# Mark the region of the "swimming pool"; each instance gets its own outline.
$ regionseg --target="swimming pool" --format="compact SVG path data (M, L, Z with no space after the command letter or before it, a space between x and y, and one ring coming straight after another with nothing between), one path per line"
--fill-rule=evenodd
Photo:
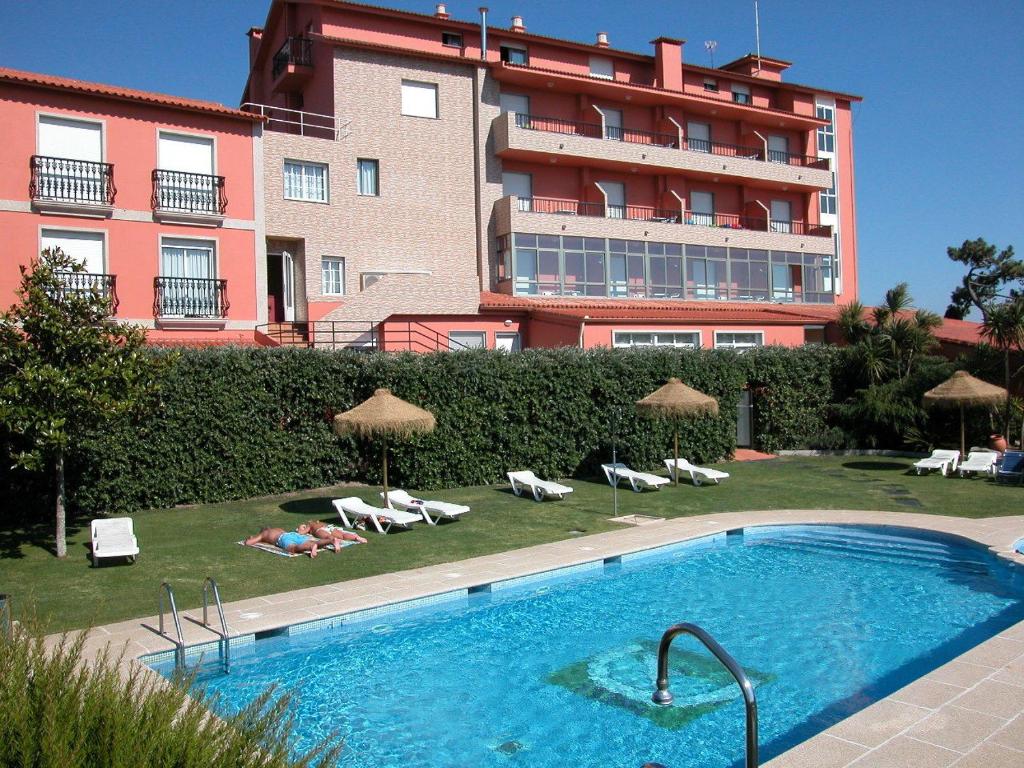
M657 640L669 624L690 620L712 632L755 682L759 702L761 755L764 762L1024 618L1024 582L1020 570L981 549L947 538L876 527L789 526L745 529L564 571L498 583L469 594L462 590L411 610L373 611L340 618L333 627L262 639L233 651L231 675L221 675L212 666L198 681L219 696L220 711L233 711L272 683L296 688L297 748L304 749L335 729L347 741L342 766L530 766L636 766L653 759L673 768L733 766L743 755L743 705L735 684L693 640L679 637L672 649L672 708L651 705ZM170 661L153 665L166 675Z

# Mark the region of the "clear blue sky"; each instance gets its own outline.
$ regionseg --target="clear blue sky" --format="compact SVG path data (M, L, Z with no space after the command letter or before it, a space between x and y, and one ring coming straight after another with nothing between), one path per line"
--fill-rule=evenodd
M820 0L760 0L762 53L795 62L785 77L793 81L862 95L865 101L854 109L861 300L873 304L895 282L908 281L918 305L942 312L963 271L946 257L946 247L977 237L1024 252L1024 55L1024 3L1019 0L861 0L849 3ZM237 104L247 73L246 29L263 24L270 0L89 1L8 0L1 5L0 65ZM484 0L491 9L490 24L506 26L517 12L533 32L589 42L597 31L608 31L613 47L651 53L649 41L662 34L686 39L685 60L708 65L704 40L717 40L716 65L754 50L753 0L657 0L647 3L594 0ZM462 20L476 20L479 0L448 2L449 13ZM435 7L431 0L386 0L387 6L428 13Z

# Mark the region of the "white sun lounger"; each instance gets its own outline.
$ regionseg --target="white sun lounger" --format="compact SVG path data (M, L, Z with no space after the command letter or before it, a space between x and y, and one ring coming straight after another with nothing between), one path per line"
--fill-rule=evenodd
M133 562L140 551L136 537L133 530L133 522L131 518L94 519L91 523L92 559L93 566L97 566L100 558L111 557L127 557Z
M670 479L652 474L632 470L622 463L602 464L602 468L610 485L617 486L620 479L624 479L629 481L634 492L640 492L647 488L659 490L660 486L670 483Z
M705 468L694 465L685 459L678 459L677 463L672 459L665 459L664 463L673 477L677 475L682 476L683 473L688 473L692 482L696 486L700 486L706 482L717 484L721 481L730 477L729 473L711 468Z
M544 497L560 500L567 494L573 492L573 488L554 482L540 479L530 470L516 471L507 473L513 491L516 496L521 496L524 490L530 490L536 501L541 501Z
M966 473L977 473L995 475L995 466L998 455L995 451L987 450L973 450L968 453L967 459L958 465L958 471L961 477L966 477Z
M381 534L386 534L392 527L409 528L414 523L424 519L421 515L399 510L376 507L368 504L357 497L346 497L348 498L332 500L332 504L338 513L344 527L353 529L358 521L368 521L369 526Z
M919 475L932 470L938 470L944 475L948 475L952 472L956 471L960 458L960 452L956 450L944 450L940 449L932 452L931 456L920 460L913 465L917 474Z
M384 500L384 493L379 494L388 506L421 514L424 521L431 525L435 525L441 519L454 520L463 514L470 511L470 507L437 500L427 500L415 498L402 489L397 489L388 492L388 497ZM433 514L434 518L429 517Z

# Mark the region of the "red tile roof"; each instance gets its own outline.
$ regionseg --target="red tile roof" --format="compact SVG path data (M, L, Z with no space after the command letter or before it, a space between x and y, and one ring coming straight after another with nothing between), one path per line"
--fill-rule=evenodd
M935 337L941 341L963 344L976 345L983 342L981 335L981 324L976 322L950 319L943 319L943 325L933 331Z
M74 91L99 97L138 102L189 111L214 114L226 117L254 121L263 121L263 117L216 103L127 88L0 67L0 82L5 82L57 90Z

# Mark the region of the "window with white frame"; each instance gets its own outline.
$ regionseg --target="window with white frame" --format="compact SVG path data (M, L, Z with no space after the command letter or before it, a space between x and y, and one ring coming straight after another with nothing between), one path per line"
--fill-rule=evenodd
M438 87L436 83L431 83L403 80L401 84L401 115L429 118L437 119L438 115Z
M318 202L328 202L328 166L324 164L299 161L295 160L284 160L284 198L290 200Z
M614 62L608 58L597 56L593 56L589 57L590 76L602 79L614 79Z
M345 293L344 286L344 259L339 257L323 256L321 261L322 283L322 295L342 295Z
M751 104L751 98L750 89L748 86L739 84L734 84L731 89L732 93L732 98L735 103L744 104Z
M448 336L450 350L481 349L486 348L486 333L483 331L449 331Z
M715 331L715 349L726 349L743 350L763 346L764 344L764 332L756 331L732 332L723 332Z
M820 213L825 214L836 214L836 208L837 202L835 186L835 176L833 173L832 182L832 186L828 189L819 191L819 199Z
M360 196L379 196L379 161L375 159L357 159L357 191Z
M160 317L187 317L210 318L222 317L224 310L222 293L217 279L216 250L216 241L179 238L162 238L157 312Z
M820 126L817 130L817 136L818 150L821 152L827 152L831 153L835 151L834 120L834 108L820 104L816 106L816 116L820 119L829 121L827 126Z
M700 347L700 332L696 331L678 332L680 331L664 332L640 331L613 331L613 346L618 348L627 347L645 347L649 346L687 348L696 349Z
M41 236L41 250L57 248L83 265L87 274L105 274L105 234L101 232L94 232L52 229L42 229Z

